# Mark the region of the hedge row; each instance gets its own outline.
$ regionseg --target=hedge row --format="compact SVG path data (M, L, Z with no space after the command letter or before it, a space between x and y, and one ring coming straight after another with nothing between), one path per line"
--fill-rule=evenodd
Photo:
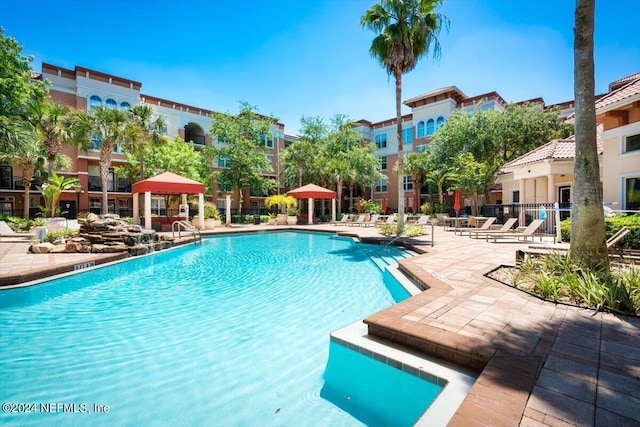
M630 229L630 233L623 239L619 242L619 246L628 249L640 249L640 214L636 214L632 215L622 215L605 218L606 235L607 239L614 235L618 231L625 226ZM570 241L571 218L561 221L561 232L563 241Z

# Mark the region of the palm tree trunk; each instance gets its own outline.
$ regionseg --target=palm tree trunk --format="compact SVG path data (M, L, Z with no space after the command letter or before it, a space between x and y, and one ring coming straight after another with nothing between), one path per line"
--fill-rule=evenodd
M416 206L414 206L414 212L419 212L420 202L420 180L416 178L417 179L413 179L414 191Z
M47 177L51 177L54 168L55 160L55 154L51 155L49 155L47 160L48 162L48 173Z
M103 215L108 213L108 180L109 168L111 164L111 152L113 151L113 147L109 144L102 143L100 147L100 170L102 193L102 201L101 212Z
M338 180L337 183L337 187L338 207L338 212L341 213L342 211L342 201L343 185L341 180Z
M23 169L24 201L23 217L26 219L29 219L30 202L30 186L33 181L34 169L32 166L25 166Z
M404 196L404 159L403 152L402 129L401 99L402 91L402 71L398 66L394 72L396 85L396 107L397 129L398 153L398 209L397 234L400 234L404 229L404 213L405 209Z
M576 148L574 170L574 185L572 197L571 230L571 255L577 262L595 270L608 269L609 267L600 180L597 144L595 105L594 61L593 57L594 43L593 39L594 29L595 0L577 0L575 13L574 68L575 113L575 128Z

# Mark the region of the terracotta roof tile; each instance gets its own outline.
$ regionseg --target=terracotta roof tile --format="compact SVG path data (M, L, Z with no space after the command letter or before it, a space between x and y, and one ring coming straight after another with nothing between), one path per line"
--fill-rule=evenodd
M632 96L640 94L640 77L637 79L632 81L626 85L604 96L597 101L595 106L596 110L598 110L617 102L628 98Z
M502 167L500 171L504 173L506 169L515 168L523 165L536 163L546 160L569 160L575 158L575 135L565 139L555 139L509 162ZM600 133L598 131L597 140L597 146L598 154L602 156L603 150L603 146Z

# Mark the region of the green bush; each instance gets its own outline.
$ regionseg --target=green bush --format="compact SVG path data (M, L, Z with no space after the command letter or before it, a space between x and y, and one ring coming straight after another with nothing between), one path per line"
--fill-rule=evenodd
M63 238L67 239L73 236L78 233L78 230L74 229L66 229L64 230L54 231L48 232L45 238L45 241L48 242L52 243L57 240L61 238Z
M605 218L606 235L608 239L623 227L626 226L631 232L619 242L619 246L630 249L640 249L640 214L628 215L622 215ZM571 218L561 221L561 233L563 241L570 241Z
M0 220L4 221L13 231L17 232L21 232L28 231L33 225L33 221L19 217L7 215L0 215Z

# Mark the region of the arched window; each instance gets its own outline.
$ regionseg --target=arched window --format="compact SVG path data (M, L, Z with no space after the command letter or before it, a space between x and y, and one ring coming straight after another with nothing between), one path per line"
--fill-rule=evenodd
M424 121L420 121L417 125L417 138L423 138L425 135L425 123Z
M120 109L124 111L125 111L131 108L131 105L127 102L121 102L120 105Z
M435 127L435 123L433 119L429 119L427 122L426 131L427 136L431 135L434 133Z
M105 104L108 109L109 108L113 109L117 109L117 102L114 100L110 98L105 101Z
M102 106L102 101L100 97L96 95L92 95L89 100L89 109L91 110L96 108Z
M443 118L445 117L441 116L437 118L436 123L436 130L439 130L444 124L445 119Z

